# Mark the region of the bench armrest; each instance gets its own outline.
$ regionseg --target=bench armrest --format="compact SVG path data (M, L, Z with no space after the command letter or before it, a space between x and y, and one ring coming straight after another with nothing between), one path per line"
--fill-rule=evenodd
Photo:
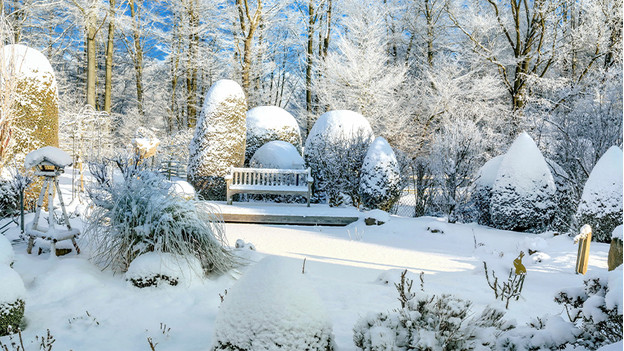
M232 180L233 178L232 174L227 174L229 175L225 175L224 178L226 180Z

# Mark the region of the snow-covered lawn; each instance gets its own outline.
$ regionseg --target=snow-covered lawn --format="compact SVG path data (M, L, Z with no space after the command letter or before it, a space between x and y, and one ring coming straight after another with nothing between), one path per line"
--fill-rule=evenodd
M27 255L25 242L14 242L16 257L14 268L23 278L27 291L24 338L29 343L49 329L56 339L53 350L148 350L147 337L153 338L157 350L207 350L212 343L216 317L222 296L250 266L266 255L280 256L300 263L295 266L300 269L306 257L305 276L320 295L332 322L339 350L354 350L352 328L359 317L369 311L383 312L399 307L393 281L398 281L401 270L408 269L416 286L420 284L418 273L424 272L424 291L432 294L451 293L474 302L474 310L496 303L493 292L487 285L483 271L482 257L492 262L502 255L501 261L509 265L521 250L540 250L537 254L523 258L528 272L521 299L510 303L506 318L515 319L521 324L536 316L562 313L562 307L553 301L554 295L564 287L582 286L583 276L574 274L577 247L568 236L523 234L492 229L475 225L448 224L434 218L411 218L391 217L389 222L381 226L365 226L362 220L345 227L310 227L232 224L226 224L227 237L231 245L238 239L253 243L257 251L238 249L240 256L250 259L248 265L229 275L204 279L195 279L191 282L173 287L139 289L126 282L123 275L101 270L89 262L86 246L81 255L72 254L56 259L47 255ZM592 243L588 271L606 270L608 245ZM12 230L7 237L15 239L17 230ZM500 271L498 275L506 277L507 272ZM5 344L9 337L0 338ZM437 229L445 233L431 233Z

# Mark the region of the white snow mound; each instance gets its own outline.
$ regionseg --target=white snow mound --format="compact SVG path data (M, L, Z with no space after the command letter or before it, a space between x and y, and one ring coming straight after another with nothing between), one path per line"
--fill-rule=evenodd
M312 144L322 140L324 137L327 142L339 140L342 138L349 140L362 136L365 139L373 140L373 131L367 119L359 113L347 110L333 110L325 113L319 117L312 128L306 141L305 147L309 148Z
M1 279L0 290L0 305L7 303L13 303L20 299L24 300L26 292L23 281L18 273L8 266L0 264L0 275Z
M612 234L612 238L617 239L623 240L624 242L624 226L622 225L618 225L614 230Z
M229 345L230 349L253 350L276 350L280 344L282 349L294 351L301 350L326 350L327 341L331 338L331 325L321 300L314 289L301 271L301 262L272 256L265 258L249 269L236 285L231 288L220 308L215 323L215 345Z
M258 106L248 111L246 117L248 134L252 134L257 136L261 136L272 132L272 131L284 129L284 128L289 129L299 130L299 126L295 118L287 111L281 107L273 106Z
M250 167L255 168L266 168L289 169L302 169L306 166L304 160L293 145L284 141L272 141L263 145L255 152L250 161Z
M180 282L190 283L196 278L201 275L203 271L199 260L193 256L180 256L169 253L155 252L149 252L139 256L132 261L125 275L126 280L136 280L140 279L151 278L158 274L173 278Z
M45 146L45 147L35 150L26 155L24 163L24 168L29 169L43 162L48 162L58 167L64 168L70 166L72 163L72 157L66 152L56 147L50 146Z
M0 265L4 265L9 266L14 261L15 257L14 251L10 242L4 235L0 234Z
M623 177L622 179L623 167L623 151L616 146L611 146L598 161L591 172L589 177L585 185L578 211L580 213L596 213L598 218L605 214L622 211Z

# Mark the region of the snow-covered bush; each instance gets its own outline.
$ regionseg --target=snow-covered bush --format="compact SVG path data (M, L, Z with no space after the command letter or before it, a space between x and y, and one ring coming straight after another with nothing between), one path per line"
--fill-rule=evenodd
M585 185L576 216L579 225L589 224L592 228L593 236L597 242L610 242L611 238L611 234L618 225L622 224L623 206L622 202L623 184L622 174L623 168L623 151L616 146L611 146L599 160L594 167Z
M277 106L258 106L248 111L246 117L246 124L247 128L246 137L245 163L249 163L252 157L260 147L271 141L281 140L289 143L294 146L300 155L302 143L298 124L294 117L287 111Z
M525 325L507 331L498 337L493 349L503 351L542 351L547 350L556 351L565 349L575 341L578 335L578 331L573 324L565 320L559 316L547 315L537 318L535 318Z
M294 146L288 142L276 140L268 142L262 146L254 153L249 162L250 167L259 168L297 169L300 169L304 168L304 160Z
M92 246L93 258L98 264L120 271L126 271L131 262L140 254L153 251L170 253L185 256L194 256L199 259L205 272L225 272L234 266L234 258L224 247L224 228L215 208L204 202L184 199L176 194L170 182L166 181L162 175L145 169L135 163L119 158L115 161L121 177L110 177L113 172L110 166L103 164L90 164L90 170L97 182L87 190L94 207L87 217L87 225L84 232Z
M567 233L570 229L574 220L574 215L578 205L578 196L570 182L570 177L564 169L552 160L546 159L548 165L554 180L556 189L555 201L556 207L554 217L550 226L550 229L561 233Z
M12 266L15 256L14 251L10 242L4 235L0 234L0 266Z
M545 230L552 221L555 210L555 194L556 190L553 177L541 153L532 139L527 133L521 133L512 144L502 160L493 185L490 206L491 219L494 226L500 229L521 231L538 232Z
M580 331L575 343L592 350L597 349L602 346L622 340L623 326L623 314L622 310L623 298L623 274L622 265L611 272L600 271L584 280L584 287L571 288L563 290L555 297L555 301L564 306L570 322L575 323Z
M245 95L241 87L235 82L231 80L218 80L207 92L204 101L204 105L197 123L194 135L189 147L188 179L198 191L201 196L207 199L225 199L226 191L224 177L231 166L239 167L243 165L245 154L246 130L245 113L247 109Z
M344 110L337 110L328 112L320 116L311 130L305 144L304 158L312 173L314 180L314 189L315 197L321 201L329 200L331 204L338 205L345 196L349 197L354 206L360 203L359 192L360 174L362 165L369 146L374 138L369 122L360 113Z
M147 252L135 258L131 263L125 275L126 280L131 282L136 287L141 288L164 285L168 285L175 286L183 282L189 282L197 275L201 275L203 271L201 263L195 256L188 256L184 257L168 253L154 252Z
M9 332L9 328L16 330L19 326L24 315L25 303L24 299L26 291L22 280L18 273L16 272L7 265L0 264L0 275L2 282L0 285L0 336L6 336Z
M282 349L292 351L327 351L334 350L334 344L331 324L319 296L303 274L299 263L276 257L267 257L248 270L236 285L229 289L219 310L215 323L215 335L212 350L253 351Z
M359 189L362 202L365 207L373 209L380 209L384 211L390 210L400 195L400 181L399 166L393 150L386 140L382 137L378 137L371 144L364 159L361 171Z
M20 192L25 191L30 186L33 181L32 173L28 171L25 172L17 168L13 168L0 177L0 212L0 218L16 215L20 209L19 205L19 200ZM1 178L3 175L7 175L6 179Z
M503 159L504 155L499 155L486 162L478 171L473 187L472 201L475 207L477 214L477 222L482 225L493 226L490 214L490 204L492 196L492 190L501 162Z

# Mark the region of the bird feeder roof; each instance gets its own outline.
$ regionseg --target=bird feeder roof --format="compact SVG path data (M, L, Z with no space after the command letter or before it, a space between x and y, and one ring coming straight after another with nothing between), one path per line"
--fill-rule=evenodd
M33 151L26 155L24 163L24 168L29 169L39 165L50 165L54 166L58 168L64 168L68 166L72 165L72 158L69 154L62 150L58 148L51 146L47 146Z

